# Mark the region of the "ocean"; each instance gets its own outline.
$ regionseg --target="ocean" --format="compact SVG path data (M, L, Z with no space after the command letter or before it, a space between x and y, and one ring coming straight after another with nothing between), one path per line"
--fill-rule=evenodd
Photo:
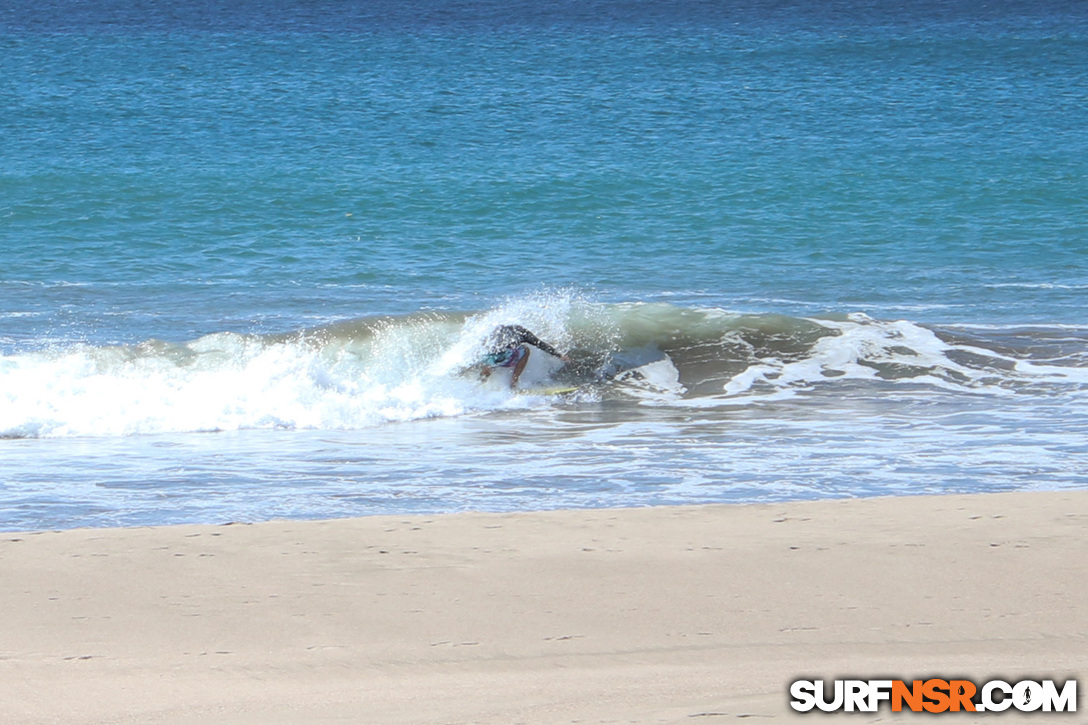
M704 503L1088 487L1088 3L1054 1L518 0L37 1L0 4L0 530ZM491 329L518 323L571 356L569 365L532 350L519 392L509 389L504 368L483 382L476 367ZM568 395L533 394L533 387L576 386Z

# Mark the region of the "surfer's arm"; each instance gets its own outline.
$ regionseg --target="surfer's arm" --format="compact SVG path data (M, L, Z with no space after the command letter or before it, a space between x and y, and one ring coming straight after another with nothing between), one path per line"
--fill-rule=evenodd
M530 331L523 327L515 325L510 328L517 334L517 343L528 343L542 350L547 353L565 361L570 360L565 355L549 344L541 340Z

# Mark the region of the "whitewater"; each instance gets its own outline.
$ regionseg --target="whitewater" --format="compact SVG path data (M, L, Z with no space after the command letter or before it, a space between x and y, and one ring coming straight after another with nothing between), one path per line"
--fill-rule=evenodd
M181 345L153 340L130 346L77 346L0 357L0 393L7 403L0 418L1 437L113 436L257 429L358 430L393 422L517 409L554 402L527 400L521 393L556 384L578 388L563 401L709 408L760 405L805 394L834 395L858 388L893 398L901 388L966 396L1076 395L1088 385L1088 334L1075 328L1004 330L1002 336L931 329L906 321L878 321L860 313L824 319L730 313L719 309L691 309L662 304L603 305L580 302L558 295L537 295L481 314L425 314L344 321L330 326L277 335L211 334ZM531 325L540 335L569 351L573 361L565 366L536 348L517 388L511 387L507 369L483 381L484 342L492 329L505 324Z

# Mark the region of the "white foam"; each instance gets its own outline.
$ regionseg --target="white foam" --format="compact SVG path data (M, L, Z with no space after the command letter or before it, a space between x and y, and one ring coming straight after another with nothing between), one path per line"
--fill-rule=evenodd
M124 361L107 352L83 348L57 353L38 353L0 358L0 436L109 436L169 432L277 428L354 429L384 422L453 415L481 407L501 407L508 400L496 400L494 394L478 392L469 381L433 376L408 367L398 378L387 364L362 364L347 354L315 349L296 343L263 344L226 339L220 334L217 341L201 340L191 346L194 356L180 362L160 354Z
M932 330L905 320L879 321L858 313L841 320L772 318L747 320L790 344L776 346L744 339L744 328L735 328L736 313L715 309L690 309L661 305L593 305L568 294L542 293L514 298L496 308L469 318L438 314L383 321L361 321L302 334L289 340L223 332L180 345L152 341L133 347L94 347L85 345L0 356L0 436L104 436L259 428L352 430L386 423L508 409L553 405L558 402L513 394L501 370L484 386L473 371L489 333L499 324L522 324L562 350L579 347L596 367L596 382L613 379L611 392L651 405L738 406L784 399L844 380L930 388L979 395L1009 396L1040 385L1082 391L1088 384L1088 368L1025 359L977 346L944 341ZM546 385L556 374L559 362L536 350L521 380L526 388ZM719 342L732 355L762 356L735 373L737 361L711 359ZM717 395L706 395L707 382L728 375ZM695 349L697 362L683 369L685 356ZM795 345L795 333L812 344Z
M770 393L778 398L825 384L832 380L885 380L893 383L922 384L941 389L992 395L1012 395L1016 383L1048 382L1053 383L1088 383L1088 368L1049 365L1011 357L991 350L972 346L946 343L931 330L905 320L878 321L856 312L845 321L812 320L838 333L820 338L803 359L789 362L773 358L761 360L729 380L723 387L726 397L757 396L764 401ZM969 366L956 361L951 355L956 352L972 354L1002 364L1003 369ZM889 378L882 375L882 369L913 369L914 374Z
M519 300L458 325L440 320L423 319L379 326L360 338L306 339L273 342L259 337L227 333L208 335L183 346L149 343L135 347L97 348L83 345L52 351L0 356L0 436L116 436L177 432L272 428L341 430L363 428L384 423L544 404L515 394L506 386L482 386L474 375L461 375L482 354L481 344L494 325L511 321L530 326L543 338L562 344L567 338L565 326L571 299L539 296ZM556 369L544 354L532 355L524 382L539 385Z

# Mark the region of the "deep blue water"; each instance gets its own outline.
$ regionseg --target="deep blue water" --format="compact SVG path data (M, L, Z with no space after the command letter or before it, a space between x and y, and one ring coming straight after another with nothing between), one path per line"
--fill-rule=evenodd
M8 528L354 514L390 511L614 505L1073 486L1088 484L1083 438L1088 349L1088 6L1080 2L384 2L144 3L56 1L0 4L0 434L0 524ZM545 400L477 389L456 374L489 324L524 323L580 355L574 383L594 383L575 399ZM614 375L661 362L634 387ZM428 453L409 463L404 448Z

